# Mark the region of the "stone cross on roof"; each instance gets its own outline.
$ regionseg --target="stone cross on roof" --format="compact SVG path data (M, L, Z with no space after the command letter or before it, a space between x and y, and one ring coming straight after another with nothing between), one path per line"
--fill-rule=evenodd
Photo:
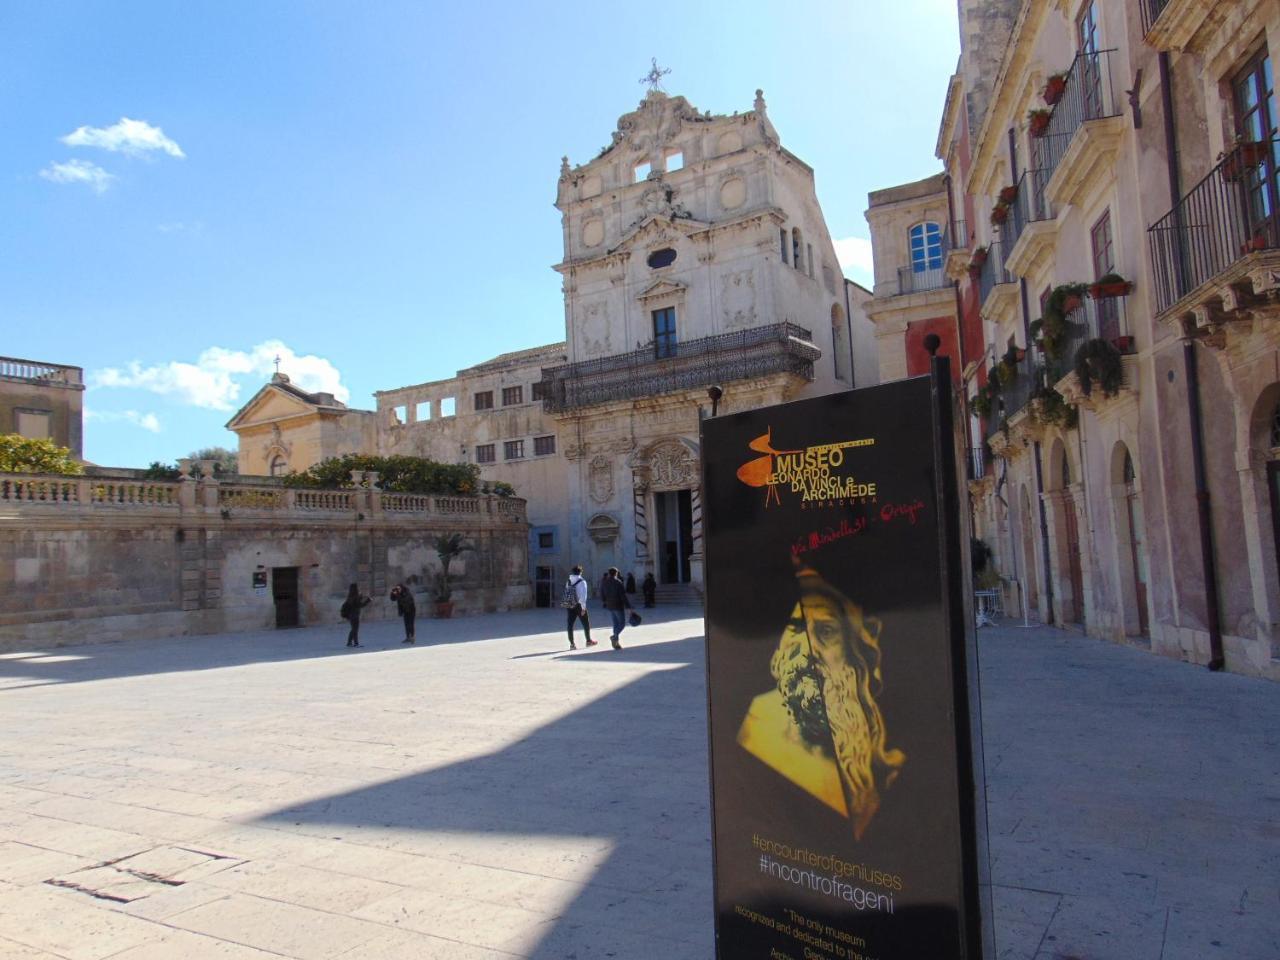
M659 67L655 58L651 58L652 67L649 73L638 81L640 84L648 84L651 92L665 92L662 86L662 77L671 73L670 69L663 69Z

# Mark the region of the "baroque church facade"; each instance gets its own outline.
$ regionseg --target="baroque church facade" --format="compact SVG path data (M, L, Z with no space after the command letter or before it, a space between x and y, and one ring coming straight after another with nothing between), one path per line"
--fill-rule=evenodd
M566 340L502 355L445 379L377 392L377 411L335 410L328 396L311 403L301 391L268 383L227 425L240 436L242 464L265 473L304 469L318 458L289 456L291 447L330 450L334 443L292 444L292 430L326 431L346 441L348 451L414 455L479 463L483 480L510 482L529 503L531 577L538 605L550 605L569 567L580 562L595 578L610 564L639 578L651 571L660 583L699 591L703 580L699 422L714 411L709 388L719 387L718 413L728 413L877 383L874 330L864 314L869 292L843 278L816 194L813 169L781 145L759 90L751 111L724 116L698 112L686 99L654 89L618 122L610 144L594 160L575 166L563 159L555 199L562 216L564 258L554 267L563 280Z

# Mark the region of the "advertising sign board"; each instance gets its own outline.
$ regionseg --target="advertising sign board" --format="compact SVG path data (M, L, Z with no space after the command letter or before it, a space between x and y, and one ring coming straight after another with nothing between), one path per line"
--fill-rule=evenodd
M989 948L982 904L986 860L971 626L967 620L949 383L935 375L706 420L703 425L708 681L718 957L722 960L979 960Z

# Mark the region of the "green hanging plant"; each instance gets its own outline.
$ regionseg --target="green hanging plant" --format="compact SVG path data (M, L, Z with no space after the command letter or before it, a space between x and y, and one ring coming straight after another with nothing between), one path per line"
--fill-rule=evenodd
M1046 425L1055 426L1065 429L1074 429L1078 424L1078 411L1076 407L1067 403L1063 396L1051 387L1042 386L1033 393L1031 399L1038 402L1031 405L1032 413L1038 421Z
M1033 322L1032 327L1033 335L1038 333L1043 342L1046 356L1052 359L1061 359L1061 353L1065 346L1069 332L1067 317L1083 304L1083 297L1088 289L1088 285L1079 283L1070 283L1057 286L1047 298L1038 327Z
M1123 385L1123 366L1119 350L1109 341L1099 338L1094 338L1081 345L1077 351L1074 360L1074 369L1082 391L1086 396L1090 395L1095 384L1102 389L1104 396L1109 397L1115 396Z

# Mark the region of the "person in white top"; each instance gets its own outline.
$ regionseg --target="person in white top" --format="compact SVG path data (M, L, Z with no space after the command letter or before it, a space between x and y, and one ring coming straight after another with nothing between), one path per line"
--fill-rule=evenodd
M590 639L590 625L587 609L588 587L580 566L575 564L566 582L565 599L561 602L567 613L567 630L570 649L576 649L574 634L575 620L581 620L586 647L595 646L597 642Z

